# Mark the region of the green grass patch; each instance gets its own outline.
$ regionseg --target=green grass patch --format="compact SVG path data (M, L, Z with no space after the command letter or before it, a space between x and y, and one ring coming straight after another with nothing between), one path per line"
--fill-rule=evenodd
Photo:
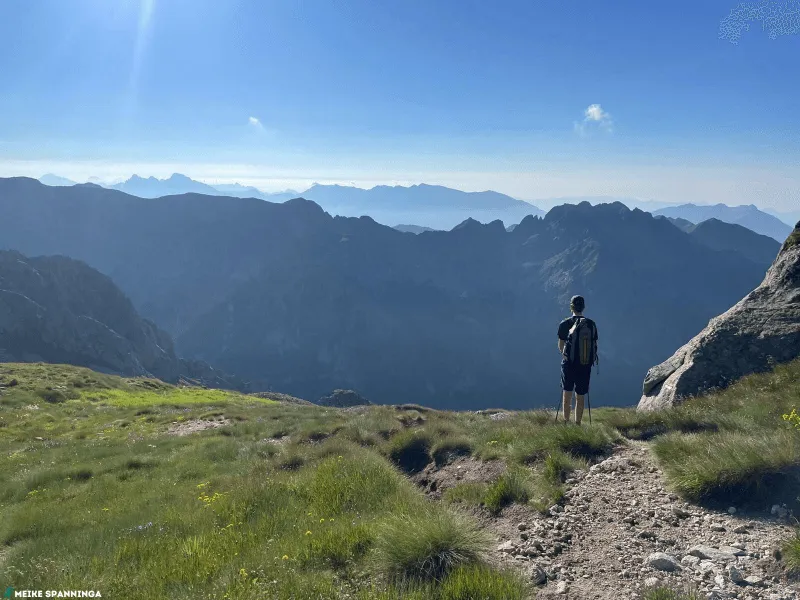
M471 520L456 512L424 504L411 512L390 517L381 523L377 532L375 552L375 568L390 581L399 583L440 582L457 569L481 564L491 538Z
M662 586L658 586L658 587L644 591L643 596L643 600L700 600L700 596L696 592L689 590L678 590Z
M503 508L513 503L518 503L522 504L527 503L530 498L533 491L529 474L522 468L511 469L502 475L492 484L488 488L484 497L483 502L487 509L493 514L499 514Z
M795 528L794 534L789 538L784 541L781 547L782 555L788 569L795 574L800 573L800 528Z
M752 433L731 432L682 435L672 434L654 441L653 448L671 486L685 497L694 501L757 503L770 499L777 500L781 487L789 485L787 491L791 502L797 495L791 488L797 488L797 466L800 453L800 433L783 428L777 428L771 431L757 430Z
M474 482L465 482L445 490L443 494L443 498L447 503L454 504L463 504L469 506L479 506L484 504L484 500L490 487L488 483Z

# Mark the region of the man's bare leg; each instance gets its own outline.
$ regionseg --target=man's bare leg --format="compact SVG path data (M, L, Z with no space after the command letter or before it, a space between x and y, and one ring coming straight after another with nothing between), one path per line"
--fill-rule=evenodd
M564 414L564 418L565 422L569 422L570 420L571 405L572 395L573 392L569 391L563 391L562 409Z
M576 424L580 425L582 417L584 410L584 395L577 395L576 397L575 416L575 420Z

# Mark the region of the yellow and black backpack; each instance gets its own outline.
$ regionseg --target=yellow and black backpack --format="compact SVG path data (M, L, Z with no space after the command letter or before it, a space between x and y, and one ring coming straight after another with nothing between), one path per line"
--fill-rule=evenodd
M570 363L577 365L588 366L594 365L598 362L597 349L597 341L596 328L593 321L584 317L577 317L577 321L573 325L571 329L567 344L565 345L564 354Z

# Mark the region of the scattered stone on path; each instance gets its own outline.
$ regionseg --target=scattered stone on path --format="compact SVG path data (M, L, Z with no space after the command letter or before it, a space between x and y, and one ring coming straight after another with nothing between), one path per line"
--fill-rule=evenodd
M781 511L770 517L771 504L743 519L741 507L731 514L724 505L720 510L689 504L667 489L663 473L654 467L654 458L643 442L627 442L616 447L611 456L599 464L604 466L583 474L568 485L564 499L543 513L521 504L510 504L497 518L484 514L485 524L498 534L498 546L491 559L500 565L523 570L531 585L542 586L537 597L589 600L641 600L647 591L660 587L697 590L697 599L737 600L800 600L800 585L786 581L785 564L775 558L774 552L789 532L787 520L779 521ZM722 526L724 530L713 531L712 526Z
M647 588L655 588L661 585L661 581L659 578L655 577L650 577L645 580L644 585Z
M731 581L738 584L743 582L745 578L741 571L734 565L728 565L726 571L728 576Z
M658 570L668 572L678 571L681 570L681 566L674 557L662 552L657 552L649 555L646 560L646 564L651 567Z
M706 559L715 562L732 562L736 560L736 556L731 553L723 551L719 549L704 545L696 545L689 549L688 554L694 555L701 559Z
M534 567L531 573L531 580L534 585L542 585L546 583L547 579L547 575L545 571L539 566L534 566Z

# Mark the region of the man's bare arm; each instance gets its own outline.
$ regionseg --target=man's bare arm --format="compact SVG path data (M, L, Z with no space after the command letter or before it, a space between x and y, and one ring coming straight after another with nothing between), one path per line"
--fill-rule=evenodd
M559 338L558 342L558 346L559 352L563 354L563 352L565 345L565 341Z

